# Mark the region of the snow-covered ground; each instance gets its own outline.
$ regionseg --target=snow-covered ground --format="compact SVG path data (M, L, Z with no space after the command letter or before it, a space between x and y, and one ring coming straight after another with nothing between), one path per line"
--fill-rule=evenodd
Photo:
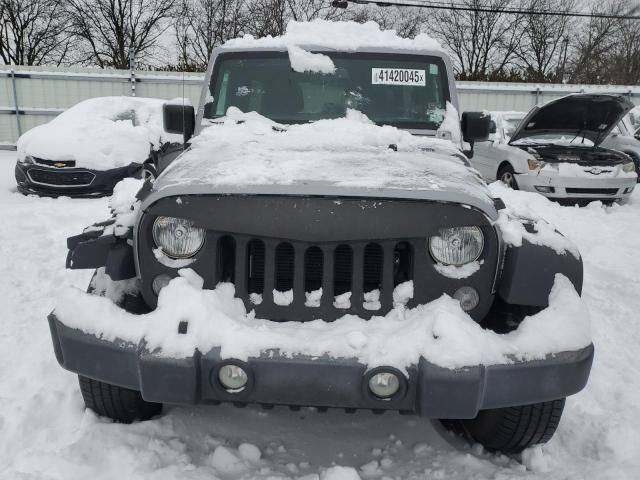
M405 478L492 479L637 479L640 475L640 254L640 190L628 205L605 208L596 203L581 209L558 206L535 194L508 191L496 184L491 187L496 194L551 221L578 245L585 260L584 298L590 313L597 358L587 390L569 399L557 435L548 445L525 452L521 460L488 454L445 433L429 420L392 414L297 411L279 408L267 412L254 408L237 409L231 406L170 407L162 418L127 426L111 423L84 410L75 376L62 370L54 359L46 318L61 290L70 284L84 289L92 272L64 271L65 237L80 232L83 226L107 217L107 200L44 199L17 194L13 174L15 153L0 152L0 300L3 307L0 332L0 479L150 478L183 479L293 479L316 480Z

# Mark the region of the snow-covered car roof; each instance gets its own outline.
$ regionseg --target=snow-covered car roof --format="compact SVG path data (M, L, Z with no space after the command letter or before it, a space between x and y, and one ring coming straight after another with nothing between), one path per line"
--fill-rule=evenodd
M289 22L284 35L275 37L270 36L259 38L248 35L227 41L221 48L226 49L266 48L287 49L293 46L301 47L310 46L320 47L342 51L353 51L364 48L382 48L392 50L400 50L429 51L442 53L443 49L437 41L425 33L419 34L413 38L403 38L394 30L384 30L375 22L358 23L351 21L330 21L317 19L309 22L301 22L293 21Z
M351 197L395 198L446 201L468 204L481 210L491 217L496 215L487 186L475 171L469 168L466 159L453 142L429 137L419 137L394 127L376 125L360 112L349 110L346 117L294 125L279 125L255 113L243 113L232 106L226 118L207 128L193 140L191 148L169 166L154 184L152 194L144 201L147 206L162 197L186 194L245 194L322 195Z
M134 97L115 96L88 99L73 106L46 124L38 126L28 131L19 138L17 145L19 160L29 156L50 160L76 160L76 166L98 170L104 170L125 166L134 162L143 163L148 157L151 149L156 149L168 141L183 141L180 136L166 134L163 129L162 106L166 101L158 99Z

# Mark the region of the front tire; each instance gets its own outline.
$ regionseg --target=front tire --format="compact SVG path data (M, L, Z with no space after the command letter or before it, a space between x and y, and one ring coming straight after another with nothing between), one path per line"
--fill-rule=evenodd
M554 434L559 424L565 403L565 398L556 400L529 405L510 407L480 411L477 417L472 419L441 421L446 428L464 436L469 440L479 443L491 451L498 451L509 454L519 453L525 449L549 441Z
M515 171L511 165L507 164L500 168L497 179L503 182L506 186L515 190L518 190L518 187L515 176Z
M129 424L137 420L147 420L161 413L162 409L162 404L148 402L143 399L140 392L113 385L88 378L82 376L78 376L81 391L86 407L92 410L99 415L107 417L117 422Z

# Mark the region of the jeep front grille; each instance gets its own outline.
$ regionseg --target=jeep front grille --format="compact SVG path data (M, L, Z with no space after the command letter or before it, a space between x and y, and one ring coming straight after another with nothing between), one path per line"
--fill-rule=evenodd
M290 320L285 310L290 307L294 308L298 317L303 310L301 321L321 318L334 319L344 314L351 313L367 318L374 314L384 314L392 308L394 287L412 278L412 246L408 241L388 240L377 242L357 242L314 244L303 242L216 234L213 247L209 236L209 251L215 249L216 263L215 282L232 282L236 288L236 296L244 301L248 309L255 309L258 315L275 320ZM374 302L365 302L365 293L378 292L379 308L373 308ZM336 297L351 291L348 308L342 304L334 305ZM278 293L293 292L291 304L284 304L273 296L282 297ZM315 292L316 299L321 288L322 292L318 304L307 300Z
M394 306L393 293L396 286L409 280L413 282L413 298L408 302L409 307L425 304L439 298L444 294L451 296L463 285L473 286L480 293L480 305L470 313L479 322L491 307L498 263L499 245L495 229L481 211L454 203L371 198L345 198L302 196L235 195L193 195L167 196L149 206L140 220L135 238L136 254L142 294L148 305L154 309L158 299L152 288L153 279L162 274L178 276L177 267L161 262L154 254L153 223L159 215L189 218L206 231L205 244L188 266L204 279L204 289L214 289L219 282L234 282L237 296L243 301L248 311L255 310L257 318L279 321L307 321L317 319L332 321L347 314L367 318L388 313ZM476 225L483 229L485 247L481 257L482 267L469 278L453 278L438 271L427 247L427 240L442 228L457 225ZM345 302L346 292L351 292L350 302Z

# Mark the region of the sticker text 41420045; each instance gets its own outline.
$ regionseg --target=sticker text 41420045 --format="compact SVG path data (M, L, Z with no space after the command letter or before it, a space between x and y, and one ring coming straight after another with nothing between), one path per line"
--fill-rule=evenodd
M372 84L377 85L394 85L417 86L426 86L425 70L415 69L385 68L372 68Z

